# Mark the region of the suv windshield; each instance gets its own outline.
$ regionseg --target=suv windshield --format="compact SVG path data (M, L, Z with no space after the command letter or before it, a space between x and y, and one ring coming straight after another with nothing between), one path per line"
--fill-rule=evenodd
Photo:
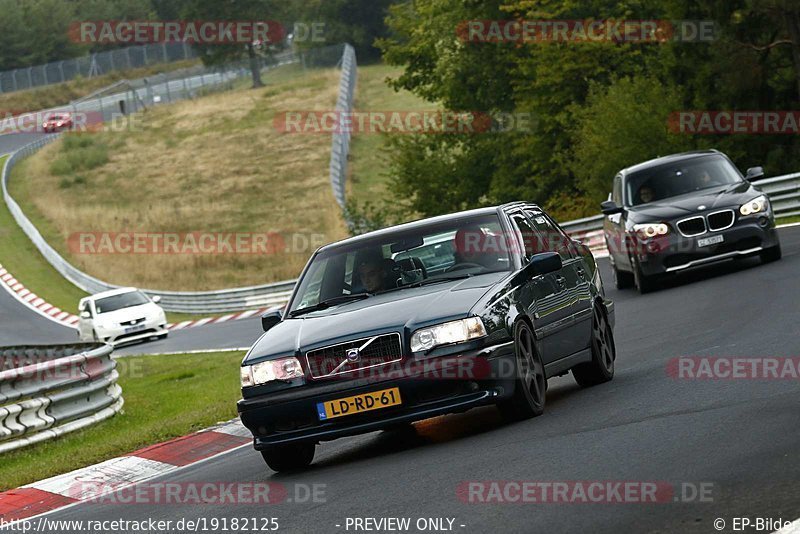
M139 291L135 291L98 299L95 303L95 307L98 314L106 313L125 308L146 304L150 301L144 294Z
M700 157L647 169L627 175L625 196L628 206L636 206L710 188L741 183L742 179L736 168L724 157L714 155L705 157Z
M376 293L398 290L408 287L417 287L430 280L459 278L511 269L511 263L498 214L480 215L424 225L408 230L395 232L339 245L324 250L315 256L299 283L297 294L289 313L320 305L329 301L343 303L357 300L337 297L360 294L367 297Z

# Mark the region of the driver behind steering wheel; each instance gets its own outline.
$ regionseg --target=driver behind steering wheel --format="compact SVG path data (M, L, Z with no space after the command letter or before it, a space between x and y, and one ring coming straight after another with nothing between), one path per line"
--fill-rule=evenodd
M491 269L495 268L501 254L501 248L500 237L481 228L464 228L457 231L454 238L455 263L448 271L465 269L477 267L485 269Z

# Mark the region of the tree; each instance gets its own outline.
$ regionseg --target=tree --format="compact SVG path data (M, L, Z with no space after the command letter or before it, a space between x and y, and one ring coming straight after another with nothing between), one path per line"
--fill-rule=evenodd
M183 19L188 20L232 21L280 21L285 13L280 0L175 0L181 5L177 8L173 5L159 3L157 7L163 10L162 13L173 12L178 12ZM244 58L248 59L254 88L264 86L261 77L261 64L259 56L259 49L268 54L269 47L253 42L230 44L199 44L195 46L199 51L205 65L219 65L239 60Z
M615 174L622 169L648 159L695 148L693 140L688 136L672 132L668 126L670 114L681 107L683 98L679 87L669 85L652 76L628 77L616 80L607 86L597 83L593 84L584 106L572 106L570 111L576 123L571 133L572 157L571 169L576 176L579 189L587 192L594 199L604 198L608 193L610 184Z
M329 44L348 43L354 46L360 64L380 59L380 50L375 45L376 39L388 37L388 29L385 22L389 6L397 0L302 0L294 4L293 13L298 21L308 23L324 23L324 39ZM313 46L315 42L308 45Z

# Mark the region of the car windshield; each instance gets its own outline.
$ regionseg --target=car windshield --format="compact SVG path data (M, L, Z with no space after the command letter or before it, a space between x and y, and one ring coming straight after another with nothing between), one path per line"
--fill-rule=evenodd
M95 307L98 314L106 313L129 307L138 306L149 302L148 297L139 291L130 292L98 299L95 303Z
M368 297L377 293L399 290L431 283L495 272L511 270L511 263L508 248L503 240L503 232L498 215L494 213L426 224L409 230L394 232L326 248L315 256L299 283L297 294L289 313L316 307L323 307L327 302L342 304L358 300L356 296ZM351 294L355 298L339 298Z
M737 184L741 182L742 178L735 167L725 157L715 156L700 157L647 169L630 174L626 180L626 202L630 207L659 201L693 192L720 186Z

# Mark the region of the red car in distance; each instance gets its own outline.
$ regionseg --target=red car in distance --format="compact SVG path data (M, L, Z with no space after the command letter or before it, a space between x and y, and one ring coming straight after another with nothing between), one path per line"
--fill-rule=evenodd
M73 126L73 119L70 113L62 112L55 113L46 118L42 125L43 131L46 133L53 133L68 129Z

